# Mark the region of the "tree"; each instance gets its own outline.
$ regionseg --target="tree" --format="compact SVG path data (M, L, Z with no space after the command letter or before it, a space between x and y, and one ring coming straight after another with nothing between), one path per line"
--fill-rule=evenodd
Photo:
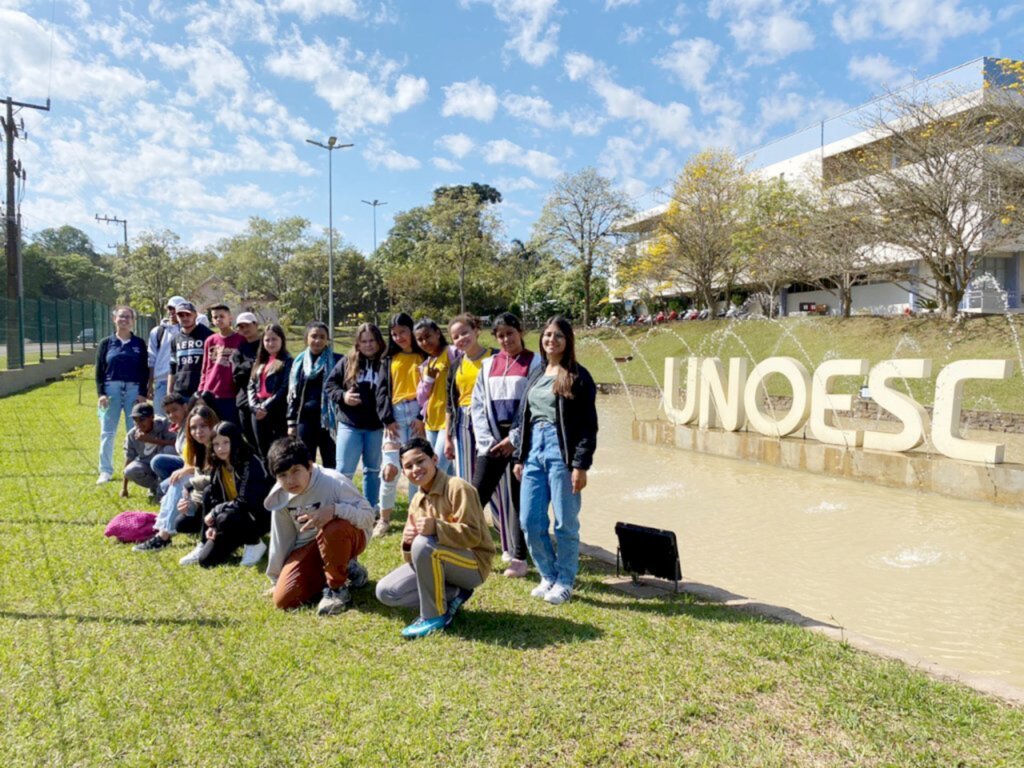
M554 187L534 228L534 240L541 246L548 247L567 264L578 269L583 288L583 324L588 326L592 313L593 279L605 274L613 253L615 244L621 236L615 226L634 213L633 205L625 194L613 188L610 180L602 176L591 166L571 175L566 174L557 179Z
M466 311L466 290L467 278L471 269L479 264L495 257L497 252L496 237L500 224L495 214L486 208L478 195L473 189L462 188L440 195L435 195L435 200L429 210L428 253L435 260L453 267L458 281L459 304L461 313Z
M219 268L222 276L237 289L243 301L251 298L278 299L286 290L283 274L283 267L294 254L309 247L313 239L309 233L310 221L301 217L288 217L273 222L259 217L251 217L244 232L221 241L215 247L215 252L220 255Z
M688 161L675 181L668 206L660 221L660 237L648 248L649 274L694 295L703 307L714 309L719 293L733 284L740 265L734 239L738 232L751 182L743 167L730 152L722 150L704 150Z
M867 212L855 221L861 240L873 250L875 258L902 267L902 278L934 290L940 311L949 318L955 314L984 257L1016 250L1024 234L1024 186L1021 182L1019 147L1024 137L1021 120L1012 117L1022 110L1020 98L1006 99L1002 88L996 85L979 95L950 90L938 94L915 89L887 95L865 128L873 140L865 146L825 159L825 183L839 185L845 203Z
M113 275L104 258L96 252L90 239L85 233L71 226L66 225L59 228L44 229L34 235L23 250L23 268L25 295L29 297L90 299L109 304L114 302L116 295Z
M490 185L474 182L469 185L455 185L438 187L434 190L433 199L435 203L446 197L460 197L469 194L481 205L486 204L496 204L502 202L502 196L500 192Z
M154 232L145 232L134 238L126 256L118 260L116 281L119 295L122 301L130 304L142 313L158 314L167 298L180 288L180 275L176 263L182 252L179 235L165 229Z
M745 282L759 289L757 296L764 314L769 318L776 315L776 302L785 286L793 281L800 270L801 243L807 232L807 217L809 209L803 194L779 177L767 180L758 180L751 184L743 201L739 224L733 236L733 243L741 263L740 272Z

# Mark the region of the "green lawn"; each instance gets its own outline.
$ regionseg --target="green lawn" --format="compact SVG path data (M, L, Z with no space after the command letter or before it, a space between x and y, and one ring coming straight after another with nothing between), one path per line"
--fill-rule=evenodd
M931 380L909 381L910 390L919 402L930 405L933 399L934 378L947 363L962 359L1009 358L1015 365L1012 378L1003 382L973 381L965 389L964 408L1024 413L1024 355L1014 331L1024 340L1024 318L1013 316L993 316L952 323L934 318L873 317L835 318L793 318L769 322L764 320L679 322L648 328L586 330L578 339L578 356L599 382L620 382L620 376L630 384L662 386L665 356L744 357L757 362L772 356L794 356L811 371L827 359L864 357L872 363L891 358L930 358L933 362ZM771 394L789 394L788 388L780 376L768 380ZM856 391L862 381L840 381L836 391ZM631 357L630 361L615 365L613 357ZM537 334L530 334L527 341L537 349Z
M65 382L0 400L0 472L5 504L0 523L0 766L260 765L581 765L860 766L883 765L988 766L1024 764L1024 712L956 685L938 683L896 662L879 659L794 627L763 621L686 597L638 602L603 586L604 565L585 561L577 594L568 605L556 609L528 597L531 585L495 576L478 591L449 634L409 643L397 634L412 616L377 605L370 588L357 594L354 611L323 621L310 610L279 613L262 596L266 576L231 564L211 572L176 565L192 543L182 536L169 550L143 556L102 537L103 525L119 510L145 506L139 489L126 502L117 497L118 483L94 487L97 426L92 401L77 405L77 384ZM374 580L399 563L396 535L372 544L364 559Z

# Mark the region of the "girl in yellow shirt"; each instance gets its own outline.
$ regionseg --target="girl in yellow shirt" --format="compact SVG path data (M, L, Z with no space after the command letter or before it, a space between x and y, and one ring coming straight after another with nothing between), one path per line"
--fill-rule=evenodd
M459 356L449 369L447 384L447 417L446 421L444 454L452 463L453 475L472 483L476 451L470 408L474 386L484 361L497 351L486 347L479 343L481 328L480 320L472 314L465 313L454 317L448 325L453 345L459 350Z
M420 366L420 383L417 390L417 399L423 411L426 438L433 448L438 460L438 467L443 472L448 472L450 461L444 454L445 440L445 426L447 414L448 396L446 384L449 370L457 360L457 351L449 345L437 323L431 319L424 318L418 321L414 328L416 342L428 357Z

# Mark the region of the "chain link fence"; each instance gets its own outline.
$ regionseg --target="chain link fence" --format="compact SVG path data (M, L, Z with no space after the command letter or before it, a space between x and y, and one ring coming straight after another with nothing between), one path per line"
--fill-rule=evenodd
M11 299L0 299L0 370L13 370L91 348L95 348L103 338L112 334L114 330L111 306L91 300ZM149 316L137 315L134 332L145 339L157 320Z

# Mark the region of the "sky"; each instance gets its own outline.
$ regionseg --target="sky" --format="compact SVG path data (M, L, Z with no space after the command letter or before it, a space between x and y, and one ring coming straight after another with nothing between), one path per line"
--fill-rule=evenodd
M692 154L711 146L745 152L909 82L981 56L1024 56L1024 3L962 0L709 0L705 3L646 0L162 0L113 2L0 0L0 98L53 105L51 111L21 110L28 137L14 146L28 174L20 194L25 234L68 223L86 231L101 252L120 240L121 227L95 221L96 214L127 219L129 236L167 227L190 246L202 247L243 230L249 217L304 216L319 230L328 222L328 153L305 142L333 137L354 147L333 152L334 225L346 242L372 252L375 199L378 243L386 237L394 213L428 203L437 186L481 181L499 189L506 237L526 239L557 177L593 165L644 209L662 203L664 190Z

